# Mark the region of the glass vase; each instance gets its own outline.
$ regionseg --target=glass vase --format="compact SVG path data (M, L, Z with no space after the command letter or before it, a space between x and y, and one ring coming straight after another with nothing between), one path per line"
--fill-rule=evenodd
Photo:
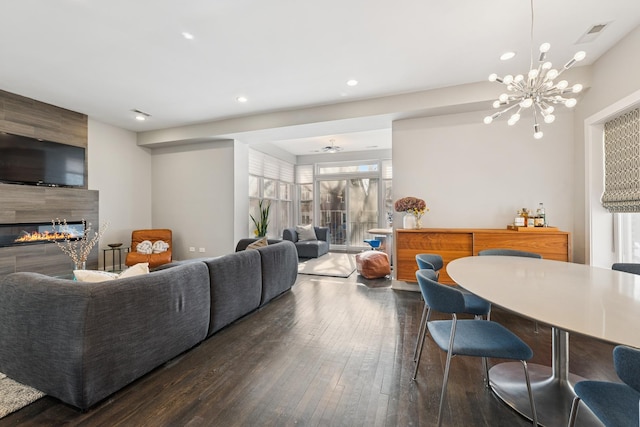
M78 263L74 263L74 270L86 270L86 261L85 261Z

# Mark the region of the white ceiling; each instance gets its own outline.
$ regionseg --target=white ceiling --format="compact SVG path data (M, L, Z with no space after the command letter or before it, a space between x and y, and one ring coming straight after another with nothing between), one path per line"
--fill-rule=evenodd
M134 131L161 129L229 118L438 88L485 80L490 73L509 74L522 73L529 69L531 12L529 0L393 0L325 0L321 2L285 0L254 1L244 0L12 0L0 1L0 89L87 114L94 119ZM640 23L640 0L536 0L535 5L534 47L545 41L552 43L548 59L560 67L580 49L588 52L583 65L591 63ZM347 145L352 136L368 146L391 142L385 135L372 143L376 135L334 135L317 131L321 138L313 148L299 149L301 155L328 144L333 137L338 145ZM609 24L597 38L585 43L577 43L589 28L598 24ZM501 64L499 56L508 49L518 52L515 59ZM152 115L145 123L134 120L133 108ZM359 80L357 87L346 86L349 79ZM187 41L181 33L190 32L195 38ZM237 96L247 96L247 103L237 103ZM301 141L295 138L290 146L301 147Z

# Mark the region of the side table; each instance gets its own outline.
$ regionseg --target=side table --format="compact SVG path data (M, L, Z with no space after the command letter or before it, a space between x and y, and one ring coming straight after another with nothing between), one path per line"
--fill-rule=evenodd
M121 271L122 269L122 255L123 251L128 254L130 247L109 247L102 249L103 253L103 268L106 272L106 258L107 252L111 251L112 263L112 268L110 271ZM118 262L118 266L117 270L116 269L115 258L116 260L116 252L117 254Z

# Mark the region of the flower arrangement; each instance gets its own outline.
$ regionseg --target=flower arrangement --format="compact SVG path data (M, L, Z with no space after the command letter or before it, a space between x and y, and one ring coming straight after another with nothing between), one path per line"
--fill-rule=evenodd
M258 208L260 212L259 218L257 220L252 214L250 217L254 224L257 230L254 230L254 234L258 237L263 237L267 235L267 230L269 222L270 202L264 207L264 200L260 200L258 203Z
M410 196L399 199L395 202L394 207L397 212L403 212L411 214L415 217L416 228L421 228L421 219L425 212L429 210L426 205L425 201L421 199L414 197Z
M100 226L98 231L94 231L93 236L90 236L91 228L91 224L82 219L84 232L80 239L74 241L70 240L70 234L65 230L68 230L66 219L61 220L58 218L52 221L54 233L58 227L57 232L65 236L63 241L56 240L54 241L63 252L71 258L75 265L76 269L84 268L84 266L92 249L99 240L106 230L109 224L105 223Z
M396 212L404 212L413 214L416 216L422 216L428 209L424 200L414 197L404 197L397 200L394 205Z

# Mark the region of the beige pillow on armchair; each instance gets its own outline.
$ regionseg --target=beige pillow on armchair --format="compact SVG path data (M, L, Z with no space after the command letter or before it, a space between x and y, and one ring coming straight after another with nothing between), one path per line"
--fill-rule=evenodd
M316 234L315 235L315 230L312 224L308 224L310 225L297 225L296 228L296 232L298 235L298 240L302 241L309 240L318 240Z

